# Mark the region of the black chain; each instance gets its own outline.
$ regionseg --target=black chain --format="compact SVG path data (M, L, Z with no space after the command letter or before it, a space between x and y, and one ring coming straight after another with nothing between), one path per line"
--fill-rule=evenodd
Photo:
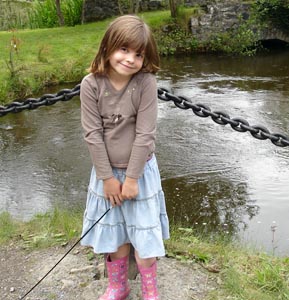
M193 110L194 114L200 117L211 117L214 122L220 125L225 125L229 124L235 131L242 132L248 132L255 138L261 140L270 139L273 144L280 147L284 147L289 146L289 138L283 134L275 133L271 133L266 127L259 125L251 126L245 119L237 117L232 118L226 113L219 111L212 111L207 105L196 103L198 104L193 104L191 100L183 96L177 96L170 93L167 89L159 88L158 91L158 99L165 101L173 101L177 107L184 110L191 109ZM80 83L72 89L64 89L55 94L46 94L38 98L29 98L21 102L13 102L5 106L0 106L0 117L1 117L9 113L16 113L26 109L32 110L42 106L46 106L54 104L59 101L67 101L71 99L75 96L79 95L80 91Z
M72 89L63 89L58 92L59 93L53 94L45 94L38 98L28 98L25 100L21 102L13 102L5 106L0 106L0 117L4 116L9 113L16 113L20 112L24 110L32 110L37 108L41 106L47 106L52 105L59 101L67 101L78 95L79 95L80 89L80 84L78 84Z
M158 88L158 98L165 101L173 101L176 106L182 109L192 109L195 114L200 117L211 117L214 122L221 125L225 125L229 124L235 131L241 132L245 132L249 131L252 136L257 139L262 140L270 139L273 144L280 147L284 147L289 146L289 138L283 134L275 133L271 133L266 127L259 125L250 126L248 122L240 117L232 118L227 114L223 112L219 111L213 111L207 106L203 104L193 104L191 100L185 97L181 96L176 96L172 94L167 90L163 88Z

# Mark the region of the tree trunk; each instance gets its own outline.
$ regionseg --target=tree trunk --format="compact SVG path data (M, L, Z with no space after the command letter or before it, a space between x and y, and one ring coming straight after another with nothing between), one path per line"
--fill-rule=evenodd
M55 0L56 7L58 19L59 20L59 24L60 26L64 26L65 25L64 20L63 14L62 13L60 4L60 0Z
M176 0L169 0L169 4L171 13L171 17L173 18L176 18L177 16L177 9Z

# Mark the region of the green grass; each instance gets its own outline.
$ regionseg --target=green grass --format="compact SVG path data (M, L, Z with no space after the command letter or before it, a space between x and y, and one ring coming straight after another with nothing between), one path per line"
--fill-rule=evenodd
M45 29L23 30L19 30L11 32L0 32L0 51L1 55L0 62L0 103L8 103L17 98L24 98L37 93L44 87L49 85L72 82L79 82L86 73L86 71L95 55L102 37L111 19L108 19L103 21L71 27ZM162 11L160 12L154 12L144 13L140 15L153 28L160 28L168 20L170 15L169 11ZM17 42L17 48L11 48L11 40L13 37Z
M228 299L245 300L284 300L289 299L289 258L276 257L255 251L244 247L238 244L238 242L230 240L225 236L208 237L197 234L190 228L178 228L178 226L172 226L171 231L171 239L166 242L166 247L168 255L175 258L193 263L198 263L208 270L211 277L221 283L219 288L211 292L208 296L208 300Z
M0 39L1 50L2 54L1 59L0 86L0 102L6 102L16 97L25 97L38 91L47 85L69 82L76 82L85 74L85 70L89 65L96 52L98 44L109 21L104 21L97 24L90 24L81 26L47 29L24 30L13 32L0 32ZM9 48L12 36L15 36L19 42L18 48L17 52ZM14 77L7 66L10 56L11 51L13 54L13 60L15 72ZM22 85L26 87L19 95L13 89Z
M5 243L8 241L13 237L14 237L17 229L17 227L16 223L7 212L4 212L0 214L0 245L1 243Z
M82 219L83 211L80 209L75 209L65 210L67 209L54 208L53 210L43 214L38 214L28 222L17 222L11 218L9 214L5 212L0 215L0 245L12 241L20 242L24 248L39 248L48 247L57 244L64 244L73 239L80 236L82 225Z

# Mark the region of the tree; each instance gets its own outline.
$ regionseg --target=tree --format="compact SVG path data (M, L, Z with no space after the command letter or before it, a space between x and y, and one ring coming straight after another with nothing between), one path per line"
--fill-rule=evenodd
M169 4L171 13L171 17L174 18L178 17L177 16L177 0L169 0Z
M60 26L64 26L65 25L64 18L62 13L61 8L60 0L55 0L56 7L57 13L59 24Z
M173 18L177 18L178 14L178 7L184 3L184 1L182 0L169 0L169 4L171 13L171 17Z

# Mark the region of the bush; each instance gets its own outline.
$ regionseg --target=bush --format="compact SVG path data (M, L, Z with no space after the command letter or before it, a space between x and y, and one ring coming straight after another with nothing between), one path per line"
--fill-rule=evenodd
M275 26L281 29L281 30L289 32L289 1L287 0L257 0L253 6L253 8L257 18L262 22L265 23L271 23Z
M35 1L33 10L29 13L30 27L31 29L38 28L50 28L59 26L59 20L57 14L56 6L54 0L50 0L40 1ZM61 10L64 18L64 22L66 26L73 26L81 23L82 9L83 0L62 0L61 3Z

